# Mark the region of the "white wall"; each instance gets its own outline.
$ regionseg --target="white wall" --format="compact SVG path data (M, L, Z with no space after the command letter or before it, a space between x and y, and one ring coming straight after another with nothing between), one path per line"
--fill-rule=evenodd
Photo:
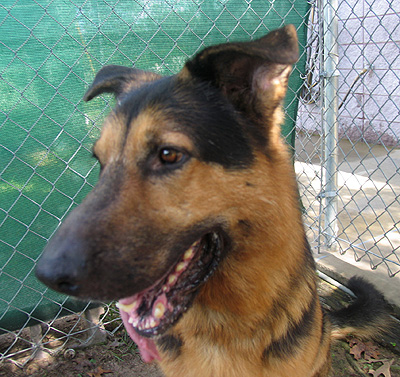
M400 1L396 0L339 0L339 33L338 37L339 49L339 104L343 100L357 76L365 69L367 69L352 89L346 101L339 112L339 135L354 141L362 140L373 144L377 143L389 146L400 146ZM304 129L310 132L318 132L320 128L320 108L314 104L301 106L297 123L299 130Z

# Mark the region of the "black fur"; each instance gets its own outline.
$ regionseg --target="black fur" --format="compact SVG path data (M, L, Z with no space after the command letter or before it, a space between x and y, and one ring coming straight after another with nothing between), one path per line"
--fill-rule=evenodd
M263 352L263 359L266 360L271 357L282 358L286 358L291 355L299 349L300 342L310 334L314 327L316 306L318 303L318 298L314 295L307 309L303 313L301 319L296 323L293 322L284 336L272 342Z
M173 124L177 131L185 133L194 140L198 155L194 157L206 162L221 164L225 169L242 169L250 166L253 160L252 146L242 124L242 117L234 111L231 104L214 88L204 83L193 81L183 83L174 76L155 81L131 92L123 98L116 110L124 114L128 131L132 122L143 110L158 111L162 112L162 116ZM203 108L207 108L206 113Z
M157 344L163 352L169 352L171 357L176 358L180 355L182 346L183 346L183 342L181 338L177 336L170 335L166 335L164 336L163 336L157 340Z
M328 314L333 325L338 328L348 326L358 328L370 328L373 323L378 319L387 318L387 315L389 306L382 293L377 290L373 285L361 277L355 276L348 281L347 287L356 295L356 299L349 306L334 312L329 312ZM378 326L377 328L377 334L379 331Z

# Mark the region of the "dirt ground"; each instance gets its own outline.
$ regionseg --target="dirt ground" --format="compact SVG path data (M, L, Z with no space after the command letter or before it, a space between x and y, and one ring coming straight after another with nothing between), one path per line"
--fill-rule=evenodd
M73 352L67 351L58 357L32 362L22 370L8 362L0 366L0 377L20 377L24 376L41 377L124 377L163 377L162 373L153 365L144 364L131 341L127 341L125 335L121 332L104 344ZM365 354L358 362L350 352L350 345L346 342L338 342L333 345L332 356L332 370L331 377L354 377L358 376L389 377L400 377L400 357L381 345L378 349L377 359L373 361L365 361ZM367 374L372 369L377 371L380 367L383 374Z
M20 377L24 376L43 377L164 377L154 364L144 364L141 360L135 345L129 338L124 329L121 328L112 335L108 335L101 344L82 349L72 349L67 346L55 356L50 356L47 352L45 358L34 360L21 369L14 363L9 360L0 363L0 377ZM332 371L330 377L354 377L358 376L371 377L400 377L400 338L397 334L383 343L378 345L370 342L362 342L350 337L347 341L334 342L332 349ZM335 290L332 286L323 283L320 287L320 295L323 306L329 309L336 309L347 302L348 298L340 291Z
M23 370L10 363L6 363L0 367L0 376L15 377L29 376L36 377L58 377L62 376L69 377L125 377L129 376L142 377L162 377L162 374L155 365L148 365L143 363L132 344L115 338L102 345L91 347L85 350L76 351L74 356L67 352L53 359L32 362ZM384 362L368 362L363 359L357 362L350 353L348 344L344 342L334 344L332 355L333 367L332 377L375 376L390 377L400 377L400 357L381 346L378 350L381 352L379 360L388 360ZM368 374L369 369L376 369L382 368L384 374ZM390 375L386 366L393 360L390 369Z

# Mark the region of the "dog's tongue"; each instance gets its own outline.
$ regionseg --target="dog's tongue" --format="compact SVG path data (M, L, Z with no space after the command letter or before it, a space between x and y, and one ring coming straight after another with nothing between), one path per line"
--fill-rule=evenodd
M139 349L142 358L144 362L149 363L155 360L161 360L155 344L153 340L140 336L134 329L132 325L128 323L129 317L128 313L124 312L125 311L120 310L121 317L123 321L125 327L132 340L136 343Z

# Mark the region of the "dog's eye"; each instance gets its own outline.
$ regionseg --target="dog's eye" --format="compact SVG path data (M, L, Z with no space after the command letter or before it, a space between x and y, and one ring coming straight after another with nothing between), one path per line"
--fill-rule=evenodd
M159 157L161 162L164 164L168 164L169 165L178 163L182 161L185 155L181 152L172 148L164 148L162 149L161 149Z
M186 150L178 148L166 146L162 146L164 147L159 147L156 151L152 153L147 161L147 167L150 168L150 171L155 174L166 174L181 168L190 158L190 154Z

